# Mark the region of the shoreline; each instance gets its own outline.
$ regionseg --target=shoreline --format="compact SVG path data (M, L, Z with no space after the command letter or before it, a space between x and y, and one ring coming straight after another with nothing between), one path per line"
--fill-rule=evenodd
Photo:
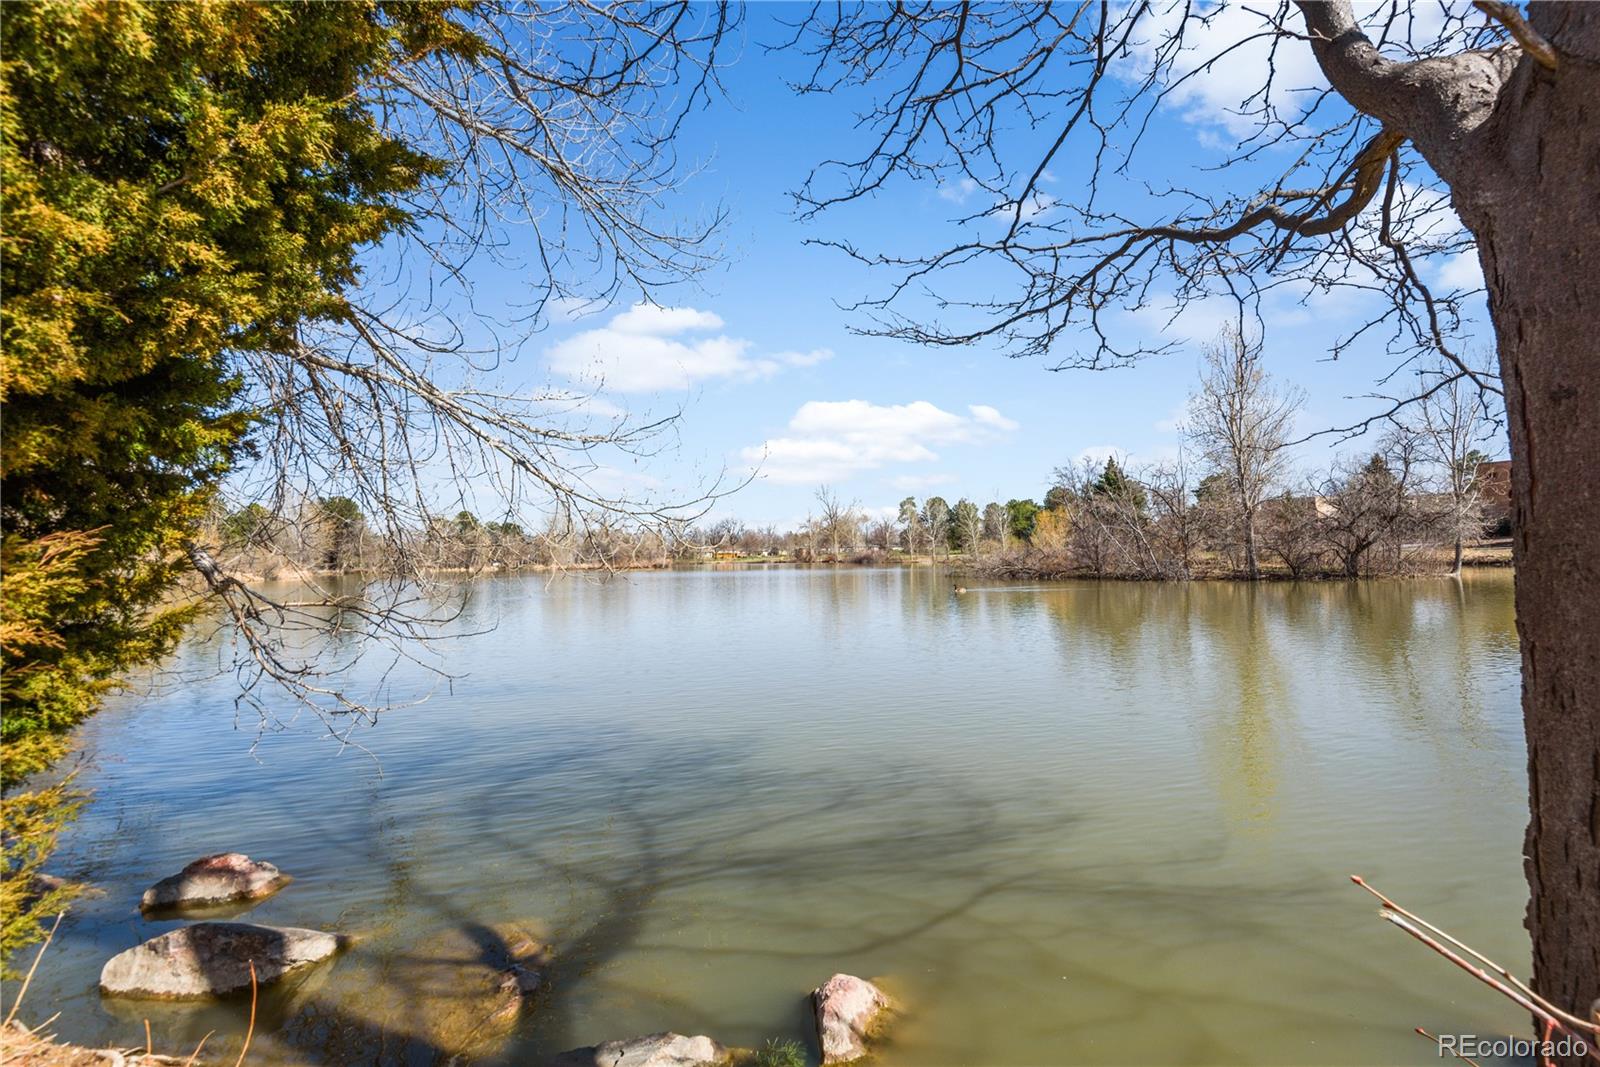
M1038 555L1039 564L1030 570L1027 556L1016 556L1016 565L1007 569L1004 556L992 554L978 557L889 554L870 558L846 558L805 561L784 557L724 559L658 560L632 563L530 564L517 566L453 567L426 568L420 573L430 576L459 576L470 579L531 574L598 574L695 569L792 568L904 568L923 567L980 578L1024 581L1251 582L1247 577L1229 569L1197 564L1191 573L1182 576L1107 571L1099 573L1073 564L1056 569L1048 564L1050 556ZM1438 568L1423 566L1394 573L1350 575L1332 571L1319 571L1296 576L1279 567L1264 567L1256 582L1405 581L1456 577L1447 565ZM294 568L285 573L238 570L230 573L244 582L285 583L315 579L371 579L383 576L380 571ZM1463 560L1462 574L1477 571L1506 571L1515 568L1508 543L1474 546Z

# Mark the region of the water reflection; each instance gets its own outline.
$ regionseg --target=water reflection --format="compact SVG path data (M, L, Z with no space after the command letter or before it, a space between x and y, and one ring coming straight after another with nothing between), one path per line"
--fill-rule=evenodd
M441 984L439 967L503 960L516 948L509 930L539 929L556 947L543 999L479 1060L522 1064L566 1048L663 1029L709 1033L732 1045L808 1035L802 995L835 970L889 978L910 1005L883 1063L1383 1063L1414 1055L1412 1026L1486 1033L1521 1020L1453 984L1349 897L1344 875L1360 869L1495 955L1520 960L1522 766L1509 583L1229 584L1079 583L977 587L960 597L937 571L820 569L649 573L605 581L493 580L474 587L467 622L498 627L451 652L458 683L423 708L393 715L363 737L382 766L339 758L307 734L273 735L252 759L230 724L225 684L196 686L155 703L131 699L87 727L97 802L63 845L63 863L106 888L71 921L38 982L68 1037L128 1042L128 1016L92 991L104 958L160 930L128 907L145 885L202 852L234 847L274 861L298 880L250 913L255 920L362 934L346 958L266 1000L257 1054L290 1063L441 1063L449 1005L426 1017L403 1009ZM171 1046L244 1031L240 1005L140 1007ZM202 639L182 651L190 665L215 654Z

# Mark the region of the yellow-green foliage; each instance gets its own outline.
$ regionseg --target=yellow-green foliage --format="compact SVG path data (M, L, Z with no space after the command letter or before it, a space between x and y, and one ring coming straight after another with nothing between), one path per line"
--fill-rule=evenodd
M47 885L39 880L42 865L52 851L59 831L76 813L83 798L63 783L48 788L0 796L0 858L6 875L0 882L0 977L16 977L10 961L16 950L42 939L42 922L64 909L79 889L71 884Z
M49 535L29 543L7 536L0 557L0 649L5 660L0 679L0 699L8 736L0 753L0 782L8 786L52 763L65 748L64 738L57 730L16 728L13 707L72 720L80 716L95 692L95 684L83 681L71 660L55 656L66 643L52 623L59 609L86 590L80 561L97 544L93 536L72 532ZM60 784L29 792L0 793L0 972L11 977L7 963L15 950L40 939L42 921L65 907L72 897L72 886L41 889L38 870L52 849L60 827L74 815L82 797Z
M409 222L401 202L440 166L379 128L367 106L367 92L396 60L440 47L466 52L479 46L451 23L449 3L47 2L38 0L5 11L0 79L0 327L5 349L0 371L0 519L3 523L5 623L2 789L48 761L118 673L168 651L191 614L169 596L185 566L182 544L211 505L218 481L247 451L257 416L242 391L241 360L288 350L306 322L348 315L344 292L358 280L357 252ZM4 873L33 848L7 840ZM8 890L5 945L14 943Z

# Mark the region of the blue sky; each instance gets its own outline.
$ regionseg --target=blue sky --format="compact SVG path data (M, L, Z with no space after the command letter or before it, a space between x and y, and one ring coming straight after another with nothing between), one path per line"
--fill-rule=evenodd
M675 447L637 469L603 473L601 481L626 489L632 483L669 497L724 469L735 479L756 469L755 481L716 508L752 523L792 524L805 516L820 483L874 512L890 510L905 495L987 500L1043 495L1053 468L1113 449L1139 462L1172 457L1181 439L1175 423L1197 378L1199 344L1215 333L1219 319L1202 307L1169 328L1157 309L1121 318L1129 334L1182 342L1176 351L1122 370L1049 372L1039 362L1007 359L991 347L930 349L850 332L863 318L841 307L881 289L888 279L807 238L843 238L876 251L926 250L954 216L973 211L972 191L960 185L910 184L807 223L798 219L791 194L821 159L862 147L864 135L853 127L859 95L795 95L784 80L803 76L804 60L759 47L784 36L777 21L803 10L784 4L756 4L749 11L742 52L723 73L727 96L692 117L679 153L703 168L684 188L679 209L693 216L721 203L728 213L722 266L659 297L666 307L563 309L504 373L519 388L603 383L602 402L641 416L683 410ZM1394 362L1376 343L1329 363L1327 349L1354 309L1352 298L1334 295L1305 308L1280 300L1269 311L1266 337L1269 369L1309 394L1300 427L1307 431L1343 424L1375 411L1375 401L1359 399ZM1162 112L1143 151L1143 165L1181 175L1215 161L1239 134L1216 104L1243 93L1251 66L1244 56L1237 69L1197 83ZM1318 440L1297 455L1306 468L1327 461L1329 444ZM1476 263L1458 261L1426 269L1471 279ZM1070 161L1051 188L1067 199L1077 178ZM1220 179L1252 190L1261 178L1254 172ZM1307 52L1302 78L1316 77Z

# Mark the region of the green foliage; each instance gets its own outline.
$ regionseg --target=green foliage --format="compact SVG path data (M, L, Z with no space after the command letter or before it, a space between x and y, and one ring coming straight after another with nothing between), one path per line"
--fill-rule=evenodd
M1031 540L1037 516L1042 509L1038 504L1029 499L1012 499L1005 504L1010 531L1013 537L1024 541Z
M408 224L403 199L442 166L381 131L361 91L398 57L440 47L465 52L482 46L449 20L450 4L209 4L41 0L7 8L0 79L0 327L6 352L0 375L5 431L0 447L6 625L2 789L44 765L63 749L62 733L90 712L115 675L170 650L195 608L170 596L188 567L184 543L213 506L218 481L249 449L257 415L242 394L240 367L254 354L291 352L305 323L350 316L344 294L359 278L358 251ZM8 891L3 920L12 947L17 900Z
M270 543L274 520L271 512L258 503L251 503L245 507L232 512L225 516L220 525L220 534L224 544L233 547L264 547Z
M1108 457L1100 476L1090 487L1090 493L1109 499L1128 502L1142 515L1148 508L1148 497L1143 487L1135 480L1128 478L1114 457Z
M61 621L83 598L91 579L83 563L99 545L99 537L67 530L28 541L8 533L0 545L0 649L4 669L0 673L0 700L5 706L0 722L0 790L9 789L23 778L48 766L66 748L62 733L86 715L108 683L96 669L97 648L87 642L72 642Z
M42 878L41 867L52 851L60 829L74 817L84 798L63 783L48 788L0 797L0 977L11 979L18 977L9 963L16 951L43 938L42 922L62 911L79 890L72 884L51 884Z
M343 290L357 279L356 253L407 221L394 201L436 166L379 131L354 91L388 61L398 34L423 41L447 27L438 8L340 5L76 3L39 2L7 11L5 60L0 85L0 174L3 178L4 408L2 519L8 560L38 558L51 535L92 532L93 542L73 555L74 582L56 585L47 623L53 638L29 646L27 679L8 687L5 739L66 728L90 711L109 677L170 649L191 613L168 595L187 567L183 544L210 507L217 482L244 453L256 414L243 405L236 362L252 351L286 351L306 320L344 315Z
M764 1047L756 1052L755 1056L749 1061L751 1067L806 1067L807 1060L804 1046L798 1041L791 1039L768 1039Z
M1224 503L1232 499L1233 493L1227 476L1221 473L1212 473L1203 477L1194 491L1194 497L1197 504Z

